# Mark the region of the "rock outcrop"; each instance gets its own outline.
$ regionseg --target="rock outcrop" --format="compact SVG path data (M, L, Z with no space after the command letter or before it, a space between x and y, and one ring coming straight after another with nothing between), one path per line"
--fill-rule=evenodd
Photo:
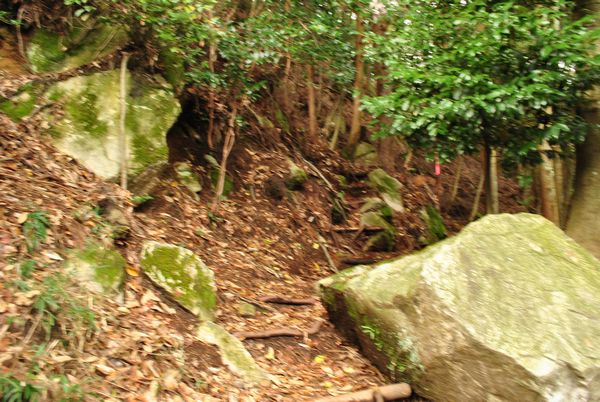
M321 281L319 291L333 321L349 336L359 341L365 354L394 379L412 382L420 395L436 401L600 401L600 262L550 222L537 215L520 214L516 215L491 215L471 224L455 237L439 242L419 253L373 266L358 266Z
M119 144L120 86L118 71L108 71L87 76L77 76L54 85L45 93L45 98L52 102L58 102L63 106L64 114L45 113L50 125L48 130L57 148L79 160L85 166L103 178L111 178L118 175L120 164L121 148ZM126 125L129 153L129 174L138 174L149 166L167 160L168 152L166 141L166 133L176 119L180 111L180 106L169 85L157 75L151 78L128 74L129 96L127 102Z

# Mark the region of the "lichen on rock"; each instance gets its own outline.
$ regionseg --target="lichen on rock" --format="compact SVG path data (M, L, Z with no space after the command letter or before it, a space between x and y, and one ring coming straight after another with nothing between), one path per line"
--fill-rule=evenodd
M203 321L213 320L216 307L216 289L213 272L191 251L182 247L148 240L143 246L140 263L143 270L152 281L167 292L182 306L197 316Z

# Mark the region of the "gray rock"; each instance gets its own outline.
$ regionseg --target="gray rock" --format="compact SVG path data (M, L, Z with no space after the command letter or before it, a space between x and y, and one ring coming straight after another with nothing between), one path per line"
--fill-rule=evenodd
M376 169L369 173L369 180L374 187L378 190L382 199L396 212L403 212L404 210L402 195L401 196L402 185L399 181L390 175L382 169Z
M213 272L190 250L173 245L151 241L146 241L143 246L140 264L145 274L158 286L162 288L167 292L182 306L204 321L213 320L216 307L216 289Z
M413 383L418 394L436 401L600 401L600 262L550 222L540 216L527 214L488 216L470 225L455 237L439 242L419 253L373 266L358 266L319 282L319 291L333 321L349 336L359 341L365 354L393 379Z

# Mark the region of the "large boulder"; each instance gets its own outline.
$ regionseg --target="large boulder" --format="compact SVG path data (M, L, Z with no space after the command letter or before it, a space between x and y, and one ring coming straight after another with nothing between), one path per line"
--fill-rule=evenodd
M103 178L113 178L119 173L121 150L119 143L120 94L119 71L109 71L85 76L77 76L53 85L44 96L52 102L58 102L63 105L64 113L47 112L45 117L50 123L49 132L57 148L79 160L85 166ZM149 166L167 160L168 156L168 148L166 142L166 133L176 119L180 111L180 106L170 87L164 80L157 76L149 78L128 74L128 93L126 117L126 131L129 147L129 173L133 175L139 173Z
M333 321L349 336L359 341L365 354L394 379L413 383L418 394L436 401L600 401L600 262L550 222L540 216L528 214L487 216L464 229L459 235L435 244L419 253L373 266L358 266L319 282L319 291Z
M204 264L202 260L191 251L181 247L169 244L147 241L143 246L140 264L145 274L158 286L162 288L167 292L182 306L197 316L202 321L211 321L214 317L216 306L216 286L214 280L214 273Z

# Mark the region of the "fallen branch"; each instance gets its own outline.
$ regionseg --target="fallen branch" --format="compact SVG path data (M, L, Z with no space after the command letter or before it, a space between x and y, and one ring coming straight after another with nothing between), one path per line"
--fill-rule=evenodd
M297 299L293 298L286 298L278 296L265 296L260 298L259 297L259 301L265 303L283 304L288 305L313 305L318 301L314 298Z
M410 397L412 393L410 385L403 383L397 383L399 384L394 384L356 392L349 394L342 395L331 397L327 397L314 400L314 402L357 402L388 401Z
M235 333L234 335L239 338L243 340L248 339L261 339L266 338L283 336L294 337L306 337L318 333L323 322L322 320L317 320L308 330L304 331L298 329L287 327L277 328L268 330L260 331L244 331Z

